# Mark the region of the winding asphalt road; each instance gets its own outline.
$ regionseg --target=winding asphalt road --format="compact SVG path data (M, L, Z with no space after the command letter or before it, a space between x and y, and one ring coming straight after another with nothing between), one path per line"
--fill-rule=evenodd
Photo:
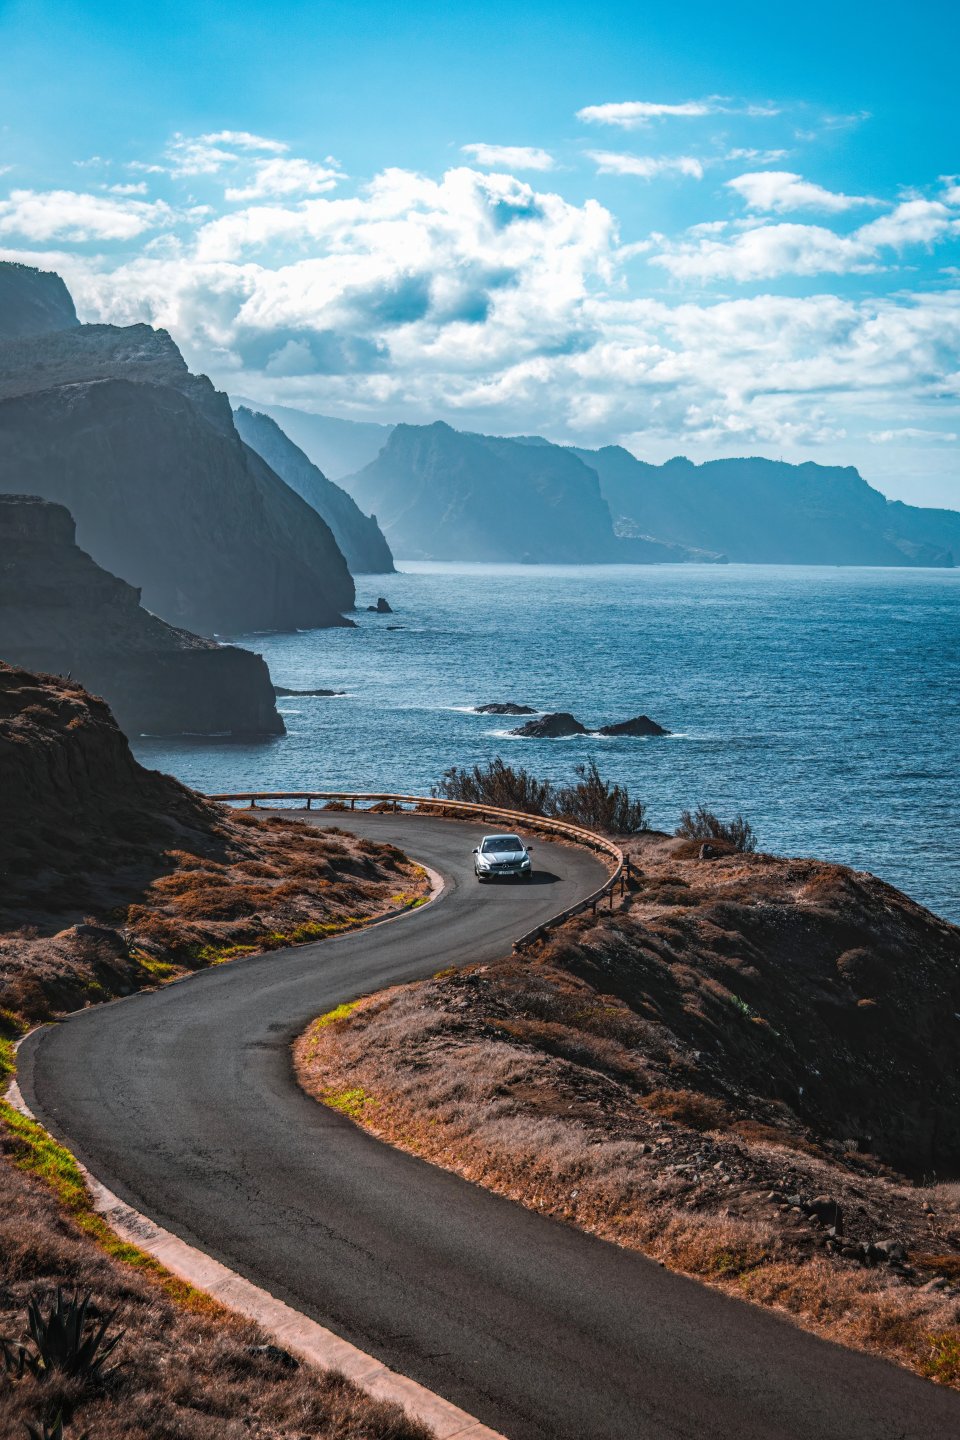
M586 852L542 841L535 849L539 882L528 886L476 886L470 855L480 830L476 825L417 816L337 816L334 822L397 844L446 876L446 889L435 903L402 919L334 940L217 967L157 991L83 1012L33 1035L19 1051L19 1082L32 1109L114 1192L159 1223L513 1440L954 1440L960 1436L960 1397L889 1365L813 1338L779 1317L722 1296L642 1258L535 1214L375 1141L300 1092L293 1078L289 1043L314 1015L365 992L431 974L441 966L503 955L513 938L596 886L600 863Z

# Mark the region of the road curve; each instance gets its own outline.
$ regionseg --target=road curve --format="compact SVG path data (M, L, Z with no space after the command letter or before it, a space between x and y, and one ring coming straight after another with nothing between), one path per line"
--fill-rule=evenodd
M503 955L513 937L590 891L603 876L598 860L586 852L540 840L535 849L539 884L477 887L470 863L479 825L417 816L323 816L311 818L391 841L444 875L447 887L435 904L390 923L333 940L223 965L154 992L88 1010L30 1036L19 1052L19 1083L32 1110L118 1195L165 1227L513 1440L960 1440L960 1397L896 1367L811 1337L777 1315L737 1302L633 1254L537 1215L380 1143L303 1095L294 1082L289 1043L314 1015L368 991L431 974L441 966Z

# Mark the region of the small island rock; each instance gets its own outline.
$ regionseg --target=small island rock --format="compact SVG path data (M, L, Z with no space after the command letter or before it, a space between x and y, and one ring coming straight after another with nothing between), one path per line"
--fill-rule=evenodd
M570 712L557 712L540 716L511 731L512 735L530 738L560 738L588 733L585 727Z
M482 714L518 716L525 715L534 715L538 713L534 708L512 702L495 702L475 706L475 713Z
M379 614L390 614L394 613L386 598L381 596L378 599L375 605L367 605L367 611Z
M601 727L596 733L602 736L612 737L617 736L665 736L671 733L644 714L625 721Z

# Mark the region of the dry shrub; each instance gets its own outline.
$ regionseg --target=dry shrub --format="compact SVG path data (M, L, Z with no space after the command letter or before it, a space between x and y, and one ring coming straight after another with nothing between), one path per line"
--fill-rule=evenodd
M722 1102L705 1094L683 1089L674 1090L656 1089L643 1099L644 1106L654 1113L677 1123L702 1132L718 1129L730 1122L730 1112Z

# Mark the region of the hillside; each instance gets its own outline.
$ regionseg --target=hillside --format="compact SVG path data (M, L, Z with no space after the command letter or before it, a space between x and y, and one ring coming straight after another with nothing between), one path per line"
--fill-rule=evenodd
M534 950L371 996L347 1019L308 1030L298 1046L300 1079L314 1095L358 1096L351 1113L375 1134L523 1203L756 1301L788 1310L802 1323L960 1386L960 1187L929 1182L960 1177L960 931L872 876L822 862L737 853L723 841L701 860L699 842L650 834L630 840L635 879L621 909L571 921Z
M392 554L374 516L365 516L350 495L326 476L269 416L240 406L234 413L235 424L242 439L304 500L320 514L330 528L352 575L392 573L394 569Z
M269 404L242 397L234 397L234 404L271 417L283 431L326 476L337 482L361 469L376 457L391 433L394 425L365 421L355 421L313 413L290 406Z
M0 657L12 664L44 672L69 674L80 684L105 698L125 733L266 735L283 733L284 725L276 709L269 671L260 656L235 647L223 646L170 626L140 607L138 590L104 570L76 546L74 521L65 507L33 497L0 495Z
M620 446L610 446L594 451L575 448L574 453L598 472L602 492L617 523L622 519L641 531L669 541L723 551L732 561L759 563L932 566L953 564L960 556L960 513L892 503L867 484L854 468L823 466L810 462L798 465L758 458L716 460L697 465L680 456L658 466L641 461Z
M206 634L344 624L341 612L354 606L354 590L347 566L326 523L239 439L228 402L204 377L192 376L168 334L143 325L120 327L94 325L0 340L0 492L33 494L64 504L76 519L78 543L100 565L141 589L145 606L168 621ZM0 264L0 276L7 285L29 286L33 272Z

